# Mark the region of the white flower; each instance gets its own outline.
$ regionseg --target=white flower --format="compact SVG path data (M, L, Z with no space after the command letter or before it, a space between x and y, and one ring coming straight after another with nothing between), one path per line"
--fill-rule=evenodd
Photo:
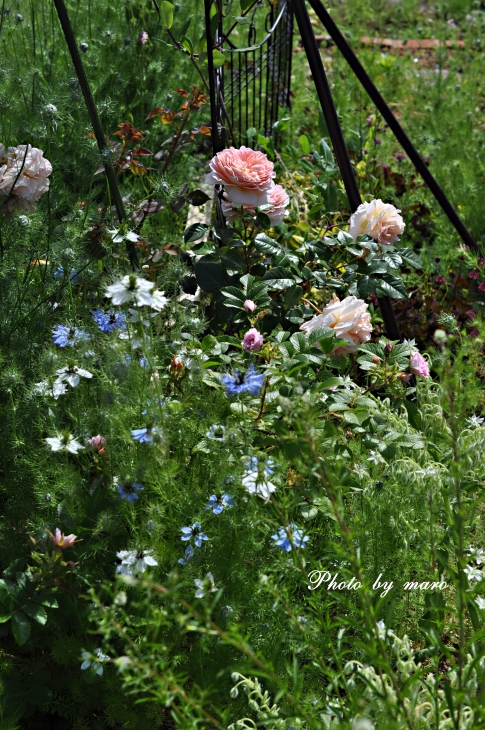
M135 243L139 241L139 236L135 232L131 231L123 232L119 229L114 229L108 231L111 236L114 243L121 243L125 240Z
M55 437L46 438L45 441L50 446L52 451L67 451L74 454L77 454L79 450L86 448L80 443L70 434L66 434Z
M485 553L483 549L481 548L477 549L472 547L469 547L467 551L471 557L475 560L477 564L482 565L485 561Z
M35 203L49 188L48 176L52 173L52 164L43 157L43 151L28 144L15 147L10 147L6 156L4 146L0 144L0 199L13 194L30 204L27 208L35 211Z
M377 465L380 463L385 463L385 460L380 453L374 450L370 450L370 455L366 461L370 461L375 464L373 465Z
M107 287L106 296L112 299L113 305L121 305L132 301L137 306L151 305L152 301L152 296L150 293L156 284L133 274L122 277L124 278L120 281Z
M89 379L93 377L92 373L84 369L77 366L65 366L56 371L59 377L55 381L54 385L60 385L64 382L69 383L72 387L76 387L80 381L80 377L88 378Z
M208 572L204 580L198 579L194 579L194 583L197 588L195 595L198 598L203 598L207 593L214 592L218 590L215 586L214 579L212 573Z
M403 219L399 214L400 210L395 208L393 205L384 203L379 199L369 202L365 202L359 206L350 218L349 227L349 233L355 240L358 236L366 234L370 236L383 245L391 245L400 240L399 235L403 233L405 226Z
M485 610L485 599L479 596L475 598L475 601L477 605L480 610Z
M299 327L308 334L320 327L327 327L333 329L337 337L348 341L349 345L336 347L331 354L340 355L356 352L360 344L366 342L370 339L373 328L370 321L370 316L367 310L368 306L364 301L352 296L347 297L341 301L334 294L331 301L321 313Z
M478 581L479 582L483 579L484 575L480 570L471 565L467 565L467 566L464 570L464 572L467 576L469 581L474 580Z
M116 566L116 573L124 575L134 575L137 573L144 573L148 566L157 566L158 562L152 557L152 550L139 551L135 550L126 551L125 549L117 553L117 557L121 560L121 565Z
M276 491L276 486L270 482L263 476L258 475L258 472L250 471L242 477L242 483L247 492L261 496L266 501L270 499L270 494Z
M51 385L48 381L42 381L37 383L34 392L37 395L51 395L57 400L59 396L65 394L67 391L67 387L64 383L56 381Z
M485 419L474 414L474 415L466 419L467 425L468 423L469 428L477 428L483 424L485 420Z
M151 308L156 311L160 311L166 306L168 302L168 298L164 296L164 292L157 290L155 290L152 294Z

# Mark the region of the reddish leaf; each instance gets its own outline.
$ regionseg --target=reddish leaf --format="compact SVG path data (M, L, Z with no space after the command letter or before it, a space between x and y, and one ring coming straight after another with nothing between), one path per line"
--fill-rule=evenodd
M165 202L161 201L152 200L150 201L144 201L139 207L147 214L153 214L158 212L165 207Z
M163 108L154 108L149 114L146 119L147 120L151 119L165 111L164 110Z
M147 149L145 148L140 148L133 150L131 154L134 156L149 156L153 155L153 153Z

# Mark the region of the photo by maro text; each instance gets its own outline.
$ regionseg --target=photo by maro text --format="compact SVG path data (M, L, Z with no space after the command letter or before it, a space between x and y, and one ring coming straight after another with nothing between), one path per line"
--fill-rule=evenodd
M328 571L313 570L308 575L309 582L308 589L313 591L323 585L329 590L357 590L362 588L362 583L353 577L348 581L338 579L338 572L333 575ZM403 586L403 590L410 591L423 591L442 590L448 587L445 581L438 582L426 581L422 582L414 581L406 581ZM380 596L383 597L394 587L394 581L381 581L382 572L372 585L372 590L381 591Z

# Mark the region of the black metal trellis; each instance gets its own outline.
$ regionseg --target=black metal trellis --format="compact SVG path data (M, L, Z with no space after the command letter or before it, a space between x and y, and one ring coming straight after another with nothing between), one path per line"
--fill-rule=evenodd
M286 0L272 6L268 16L271 20L266 36L259 44L255 43L253 21L249 33L250 48L239 54L227 37L222 36L222 18L230 8L232 1L226 2L223 14L222 0L216 0L219 13L219 28L214 39L210 33L210 8L213 0L205 0L208 49L219 46L226 40L231 59L225 77L223 68L213 70L209 51L209 71L211 94L211 104L214 153L228 144L241 144L242 132L253 126L268 133L277 118L278 106L290 106L291 59L293 26L292 17L294 13L320 102L350 205L353 212L361 203L360 194L313 30L309 18L305 0ZM465 244L478 251L479 247L423 160L368 75L320 0L308 0L310 4L361 84L370 97ZM388 336L392 339L401 339L391 300L387 296L378 300ZM257 82L260 82L260 98L266 101L258 104ZM255 12L263 0L257 0L251 8Z

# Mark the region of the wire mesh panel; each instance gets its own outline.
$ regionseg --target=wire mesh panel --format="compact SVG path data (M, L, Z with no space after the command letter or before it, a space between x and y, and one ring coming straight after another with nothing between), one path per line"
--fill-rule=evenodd
M247 141L246 131L253 128L266 135L271 135L273 125L277 120L279 107L288 108L290 104L290 89L293 25L293 14L288 0L260 0L246 13L247 24L234 23L233 4L230 0L219 5L219 27L213 39L213 46L222 49L227 60L223 66L213 70L212 79L216 109L218 134L217 150L230 145L239 146Z

